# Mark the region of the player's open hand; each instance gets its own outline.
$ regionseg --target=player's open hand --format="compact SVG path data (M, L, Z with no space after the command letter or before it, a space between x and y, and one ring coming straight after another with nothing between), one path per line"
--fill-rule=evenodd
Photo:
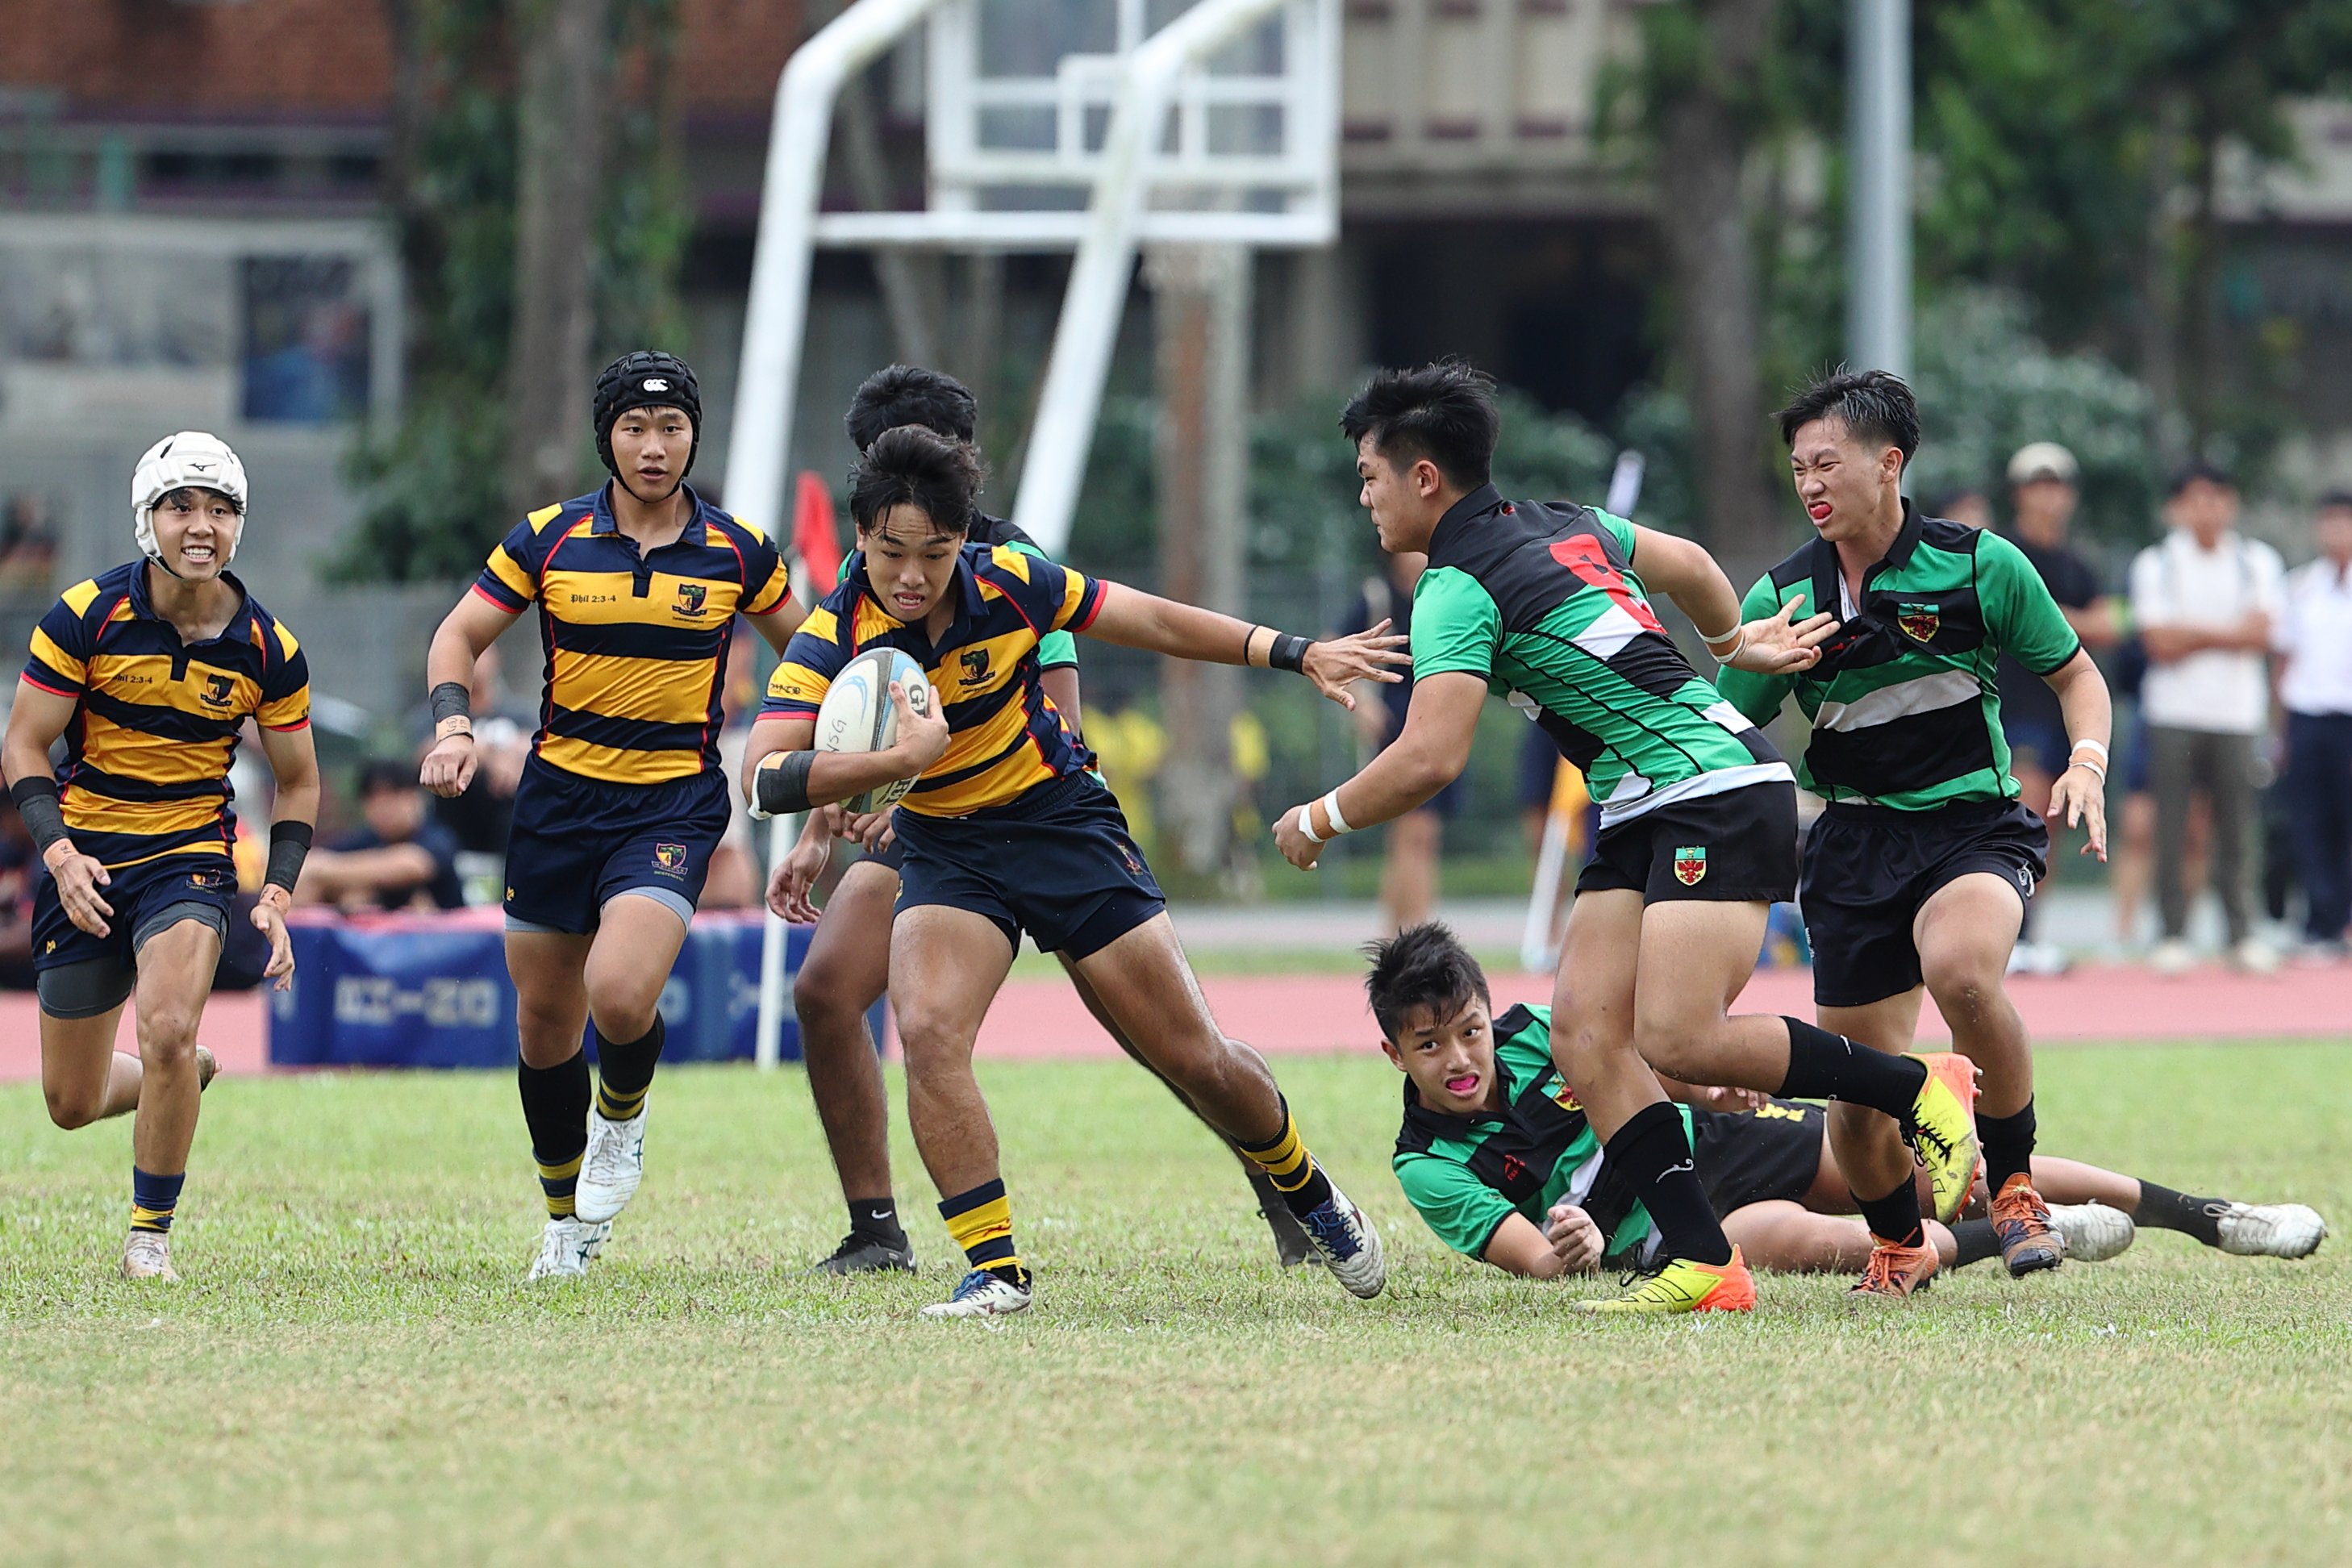
M270 954L262 974L264 979L273 982L272 990L282 991L289 990L296 965L285 914L291 895L274 884L265 887L249 916L253 925L263 933L269 942Z
M1352 687L1361 679L1393 684L1404 679L1412 657L1405 649L1406 637L1390 633L1391 621L1385 618L1365 631L1346 637L1311 642L1303 653L1301 670L1324 696L1351 711L1359 706Z
M938 762L949 747L950 729L935 690L920 710L912 704L901 682L892 681L887 691L897 715L896 740L890 751L899 754L907 766L897 776L903 778L919 775Z
M111 877L101 861L76 851L68 839L53 843L44 859L57 883L61 905L75 927L95 937L107 937L111 931L107 919L115 911L97 890L110 883Z
M1811 668L1821 659L1820 645L1837 632L1840 622L1825 612L1795 621L1795 612L1805 601L1801 593L1790 598L1774 616L1746 623L1735 652L1727 662L1727 667L1759 674L1788 676Z
M1549 1209L1544 1232L1564 1273L1582 1273L1597 1267L1602 1255L1604 1240L1596 1223L1583 1208L1564 1202Z
M2084 826L2089 837L2081 853L2096 856L2103 863L2107 859L2107 840L2104 797L2104 781L2091 769L2077 763L2070 764L2051 787L2045 818L2053 822L2063 816L2067 827Z
M1300 869L1314 869L1323 846L1307 837L1300 821L1306 806L1295 806L1276 815L1272 830L1279 850L1289 863Z
M812 814L812 820L788 854L776 865L770 878L766 897L767 907L781 919L798 923L814 923L819 914L810 897L829 859L840 814L835 811L829 821L824 813Z
M477 745L471 734L454 733L438 741L425 754L420 768L420 781L424 787L443 798L454 798L463 794L473 780L478 765Z

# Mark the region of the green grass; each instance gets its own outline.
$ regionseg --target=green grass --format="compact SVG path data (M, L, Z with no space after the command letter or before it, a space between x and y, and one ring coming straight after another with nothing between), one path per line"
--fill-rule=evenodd
M1769 1279L1752 1319L1585 1322L1566 1309L1601 1286L1510 1282L1445 1254L1406 1211L1385 1171L1397 1089L1384 1063L1336 1056L1276 1064L1311 1140L1385 1228L1395 1261L1391 1295L1358 1304L1318 1274L1276 1271L1233 1165L1141 1074L1115 1062L986 1067L1039 1308L997 1330L915 1318L954 1278L943 1229L926 1214L913 1227L928 1272L919 1280L838 1283L799 1273L839 1232L840 1211L801 1078L681 1068L656 1084L648 1183L588 1282L546 1292L518 1287L538 1228L511 1079L504 1075L226 1079L211 1092L176 1244L184 1286L131 1289L111 1276L127 1196L127 1123L68 1136L47 1127L32 1085L0 1092L0 1558L12 1563L123 1561L573 1563L1235 1562L2163 1563L2336 1562L2352 1535L2352 1286L2341 1239L2305 1265L2228 1258L2158 1232L2119 1260L2015 1284L1983 1266L1946 1281L1914 1310L1855 1321L1826 1279ZM2352 1216L2352 1046L2257 1046L2047 1051L2040 1082L2044 1146L2200 1191L2305 1201ZM900 1194L918 1210L930 1194L905 1153Z

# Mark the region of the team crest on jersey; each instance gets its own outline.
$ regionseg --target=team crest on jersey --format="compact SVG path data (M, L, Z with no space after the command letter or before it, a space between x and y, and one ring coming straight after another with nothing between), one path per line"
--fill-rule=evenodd
M688 852L685 846L674 843L661 843L655 846L653 851L653 861L656 870L670 876L682 876L687 864Z
M1903 604L1898 605L1898 624L1903 631L1916 641L1925 645L1933 640L1940 626L1939 605L1932 604Z
M1707 849L1704 847L1683 847L1675 848L1673 865L1674 872L1679 881L1685 886L1695 886L1704 879L1707 870Z
M961 685L968 687L976 686L988 679L991 665L990 652L984 648L975 648L963 651L960 658Z
M688 617L698 616L704 612L709 590L707 584L697 583L685 583L678 585L677 601L674 608L678 615Z
M1572 1088L1556 1076L1550 1096L1555 1104L1564 1110L1573 1112L1582 1110L1580 1102Z
M221 871L206 869L191 872L188 880L190 888L205 890L217 890L225 886L226 877Z
M234 685L234 677L221 674L208 674L205 679L205 686L199 695L202 701L210 706L227 706Z

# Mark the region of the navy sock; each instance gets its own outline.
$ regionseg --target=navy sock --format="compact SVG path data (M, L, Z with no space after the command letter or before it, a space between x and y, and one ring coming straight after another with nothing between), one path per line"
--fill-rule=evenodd
M1926 1076L1926 1066L1915 1058L1883 1052L1792 1017L1783 1017L1790 1037L1788 1075L1776 1093L1780 1098L1842 1100L1875 1109L1907 1123Z
M148 1173L134 1166L134 1197L131 1229L169 1233L185 1177L184 1173L163 1175Z
M536 1068L518 1061L520 1096L551 1218L564 1218L575 1214L576 1183L587 1139L587 1117L591 1098L589 1068L584 1052L578 1052L554 1068Z
M2031 1160L2036 1142L2036 1116L2032 1100L2018 1112L2009 1117L1992 1117L1979 1111L1977 1116L1980 1151L1985 1165L1989 1193L1998 1194L2011 1176L2023 1173L2031 1180Z

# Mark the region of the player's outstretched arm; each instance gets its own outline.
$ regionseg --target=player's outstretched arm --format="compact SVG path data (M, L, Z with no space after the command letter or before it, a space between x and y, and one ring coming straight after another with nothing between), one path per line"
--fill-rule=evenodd
M66 830L49 759L51 749L73 719L79 700L22 680L18 685L0 749L0 767L39 855L57 882L62 908L77 928L97 937L108 936L112 908L99 890L111 879L101 861L78 852Z
M1296 868L1312 869L1325 842L1339 834L1388 822L1424 804L1461 773L1467 763L1487 689L1485 679L1458 670L1426 675L1415 682L1403 729L1394 742L1381 752L1359 773L1320 799L1280 813L1272 826L1278 849Z
M520 612L495 604L476 589L463 596L436 631L428 650L426 679L436 721L436 739L420 765L420 783L436 795L452 798L463 794L473 779L478 762L468 706L474 668L480 655L519 618Z
M755 815L771 816L803 813L902 780L919 776L947 752L950 726L942 712L918 712L908 700L903 685L893 680L888 692L898 716L893 745L878 752L814 752L815 720L785 714L763 714L754 724L747 743L742 786Z
M1602 1252L1602 1240L1598 1226L1582 1208L1563 1203L1551 1209L1542 1228L1517 1213L1506 1218L1484 1250L1483 1259L1507 1272L1522 1277L1548 1279L1596 1268Z
M259 742L275 781L268 878L249 918L269 942L271 952L263 975L278 990L289 989L295 963L284 920L315 827L321 790L312 730L307 724L291 731L258 726Z
M1295 669L1307 678L1325 697L1351 710L1357 703L1351 689L1360 679L1393 683L1403 679L1401 668L1412 664L1402 636L1390 635L1388 620L1351 637L1318 641L1297 637L1205 609L1150 595L1117 583L1105 582L1103 603L1085 632L1104 641L1198 661L1259 668Z
M2084 826L2089 836L2082 852L2095 855L2104 862L2107 857L2104 795L2112 724L2112 700L2104 679L2087 651L2078 650L2069 661L2044 679L2058 697L2070 746L2069 764L2052 786L2047 810L2050 818L2063 817L2068 826Z
M1710 553L1696 542L1637 526L1633 558L1643 583L1666 595L1688 616L1719 665L1765 677L1792 675L1820 661L1819 646L1836 631L1839 624L1826 612L1795 619L1803 599L1794 598L1769 613L1748 616L1729 581Z

